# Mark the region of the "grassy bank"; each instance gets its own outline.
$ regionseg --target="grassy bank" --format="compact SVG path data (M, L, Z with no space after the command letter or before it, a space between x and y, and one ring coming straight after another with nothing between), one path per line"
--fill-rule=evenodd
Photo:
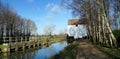
M77 51L79 43L79 41L75 41L68 46L62 51L58 54L50 58L53 59L76 59Z
M0 45L0 53L3 52L7 52L8 50L7 51L8 45Z
M42 45L46 45L49 44L47 45L54 43L64 41L66 40L66 36L64 35L61 36L57 37L59 36L55 36L49 37L50 36L41 37L41 43Z
M0 46L0 54L1 52L1 44Z
M120 30L113 30L113 33L117 40L117 44L119 48L119 49L115 48L102 47L100 45L100 48L99 46L100 50L104 52L112 58L115 59L120 59L120 39L119 40L120 36Z
M107 54L109 56L113 59L120 59L120 47L119 49L113 48L101 47L100 46L100 50Z

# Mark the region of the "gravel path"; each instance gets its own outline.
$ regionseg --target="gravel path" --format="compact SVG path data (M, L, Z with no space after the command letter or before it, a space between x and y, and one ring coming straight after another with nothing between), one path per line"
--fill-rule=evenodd
M79 43L81 44L78 46L78 52L76 58L77 59L112 59L110 58L106 55L106 54L102 52L97 48L89 42L87 41L83 41Z

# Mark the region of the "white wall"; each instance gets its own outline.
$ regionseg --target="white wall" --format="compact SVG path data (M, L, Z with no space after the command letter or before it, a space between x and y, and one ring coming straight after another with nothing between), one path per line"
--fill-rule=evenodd
M87 30L85 25L77 25L79 26L73 25L68 25L68 31L67 29L68 33L67 31L69 37L70 36L74 36L74 38L82 38L83 36L87 36Z

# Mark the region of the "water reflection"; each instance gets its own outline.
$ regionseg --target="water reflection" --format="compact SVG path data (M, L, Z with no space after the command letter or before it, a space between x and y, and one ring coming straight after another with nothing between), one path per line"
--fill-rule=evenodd
M2 54L0 55L0 59L48 59L52 56L56 54L57 54L67 46L67 42L65 41L63 42L61 42L52 44L48 47L43 46L41 49L34 50L28 51L30 52L24 52L26 51L23 52L13 53L9 54L11 53Z

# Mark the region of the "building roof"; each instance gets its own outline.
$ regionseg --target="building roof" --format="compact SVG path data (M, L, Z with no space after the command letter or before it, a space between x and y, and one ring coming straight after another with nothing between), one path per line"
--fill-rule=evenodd
M86 24L87 23L87 19L83 18L81 19L69 19L68 21L68 25L75 25L82 24Z

